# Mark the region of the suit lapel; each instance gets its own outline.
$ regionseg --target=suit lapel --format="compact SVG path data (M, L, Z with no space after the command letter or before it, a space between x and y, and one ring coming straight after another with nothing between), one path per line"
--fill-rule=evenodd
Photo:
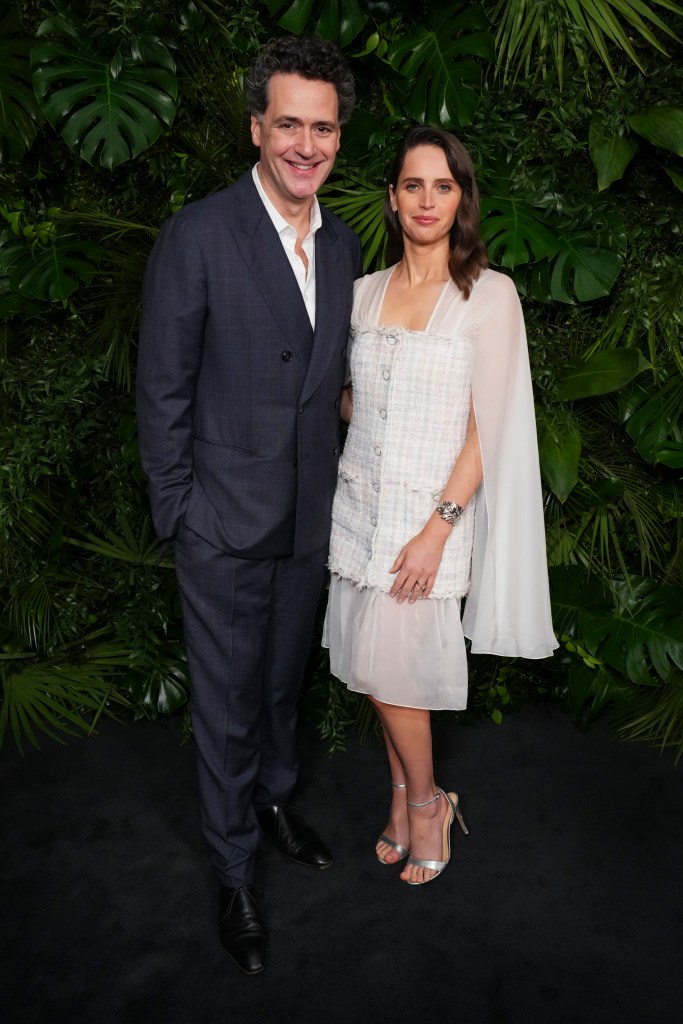
M234 186L241 192L242 207L235 219L234 236L246 266L252 274L266 303L280 327L288 346L306 363L310 351L312 330L306 307L293 271L276 230L261 201L249 173Z
M316 323L310 360L300 399L305 402L315 390L324 376L335 353L345 297L339 278L339 263L341 255L341 246L337 235L322 209L322 224L315 237L316 253L315 261L316 277Z

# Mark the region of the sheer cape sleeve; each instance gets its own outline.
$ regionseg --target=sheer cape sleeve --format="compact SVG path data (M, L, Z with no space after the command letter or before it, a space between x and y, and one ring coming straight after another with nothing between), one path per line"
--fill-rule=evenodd
M512 281L504 275L485 270L486 288L474 288L467 305L472 304L472 393L483 464L483 479L477 497L470 587L463 614L463 632L472 641L471 652L537 659L547 657L558 647L551 621L542 498L534 407L525 329L520 302Z

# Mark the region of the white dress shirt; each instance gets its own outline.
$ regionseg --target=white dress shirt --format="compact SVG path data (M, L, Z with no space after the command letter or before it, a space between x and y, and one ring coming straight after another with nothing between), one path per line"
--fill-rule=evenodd
M294 227L288 223L275 207L263 188L258 172L258 163L252 169L253 179L259 195L278 234L293 271L302 294L312 327L315 328L316 301L315 276L315 234L322 222L319 204L314 195L311 208L310 225L308 233L301 244L308 261L308 268L296 251L297 233Z

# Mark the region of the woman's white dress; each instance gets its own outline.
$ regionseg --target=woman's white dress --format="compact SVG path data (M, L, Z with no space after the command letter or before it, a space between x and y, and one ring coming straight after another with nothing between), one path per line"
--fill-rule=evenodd
M330 648L331 671L351 688L390 704L433 709L462 709L467 704L467 669L463 633L472 639L472 652L546 658L557 645L551 625L535 421L524 324L517 294L509 278L490 269L482 272L467 301L451 280L444 285L424 332L378 325L384 295L394 267L356 281L351 327L350 368L353 385L353 416L342 458L333 510L329 565L332 575L322 643ZM474 403L484 471L483 483L449 536L429 600L400 604L388 595L395 577L388 571L405 543L422 529L438 501L466 437L471 397ZM461 603L466 594L465 613L461 624Z

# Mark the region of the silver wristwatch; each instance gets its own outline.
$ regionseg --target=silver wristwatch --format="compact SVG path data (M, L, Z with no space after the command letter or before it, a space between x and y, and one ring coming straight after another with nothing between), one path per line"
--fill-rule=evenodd
M454 526L455 524L463 514L466 509L457 503L450 501L443 501L436 506L436 510L442 519Z

